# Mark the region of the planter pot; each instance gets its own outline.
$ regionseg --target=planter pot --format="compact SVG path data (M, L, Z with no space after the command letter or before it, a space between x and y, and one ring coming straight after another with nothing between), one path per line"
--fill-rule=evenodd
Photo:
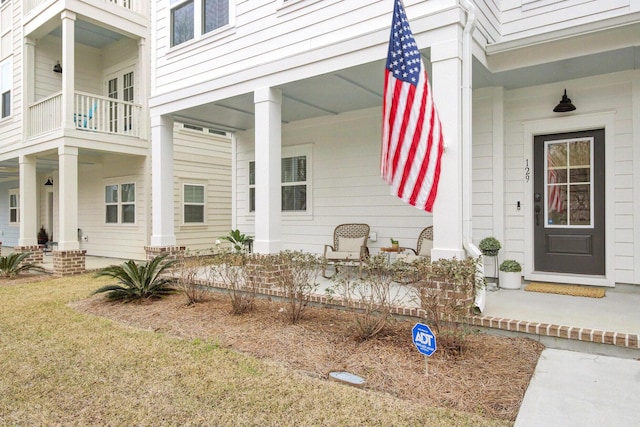
M521 272L507 272L499 271L499 284L500 288L505 289L515 289L517 290L521 288L522 279L521 276Z

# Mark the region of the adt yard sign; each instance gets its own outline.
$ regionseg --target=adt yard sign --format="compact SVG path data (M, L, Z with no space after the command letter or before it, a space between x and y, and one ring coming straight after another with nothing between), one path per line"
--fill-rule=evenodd
M428 326L424 324L418 323L412 329L413 342L419 352L427 356L431 356L437 349L435 336Z

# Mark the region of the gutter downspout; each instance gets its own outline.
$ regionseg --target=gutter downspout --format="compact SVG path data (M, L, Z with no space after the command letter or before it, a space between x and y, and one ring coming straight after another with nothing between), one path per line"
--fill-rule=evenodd
M481 251L473 244L472 239L471 204L472 196L472 111L472 46L473 40L472 35L476 21L476 7L468 0L460 0L460 6L466 11L467 19L463 32L462 66L462 144L462 219L463 245L468 255L474 258L481 257ZM474 311L479 314L484 310L486 299L486 288L476 289L476 297L474 303ZM479 279L484 279L484 265L480 263L477 274Z

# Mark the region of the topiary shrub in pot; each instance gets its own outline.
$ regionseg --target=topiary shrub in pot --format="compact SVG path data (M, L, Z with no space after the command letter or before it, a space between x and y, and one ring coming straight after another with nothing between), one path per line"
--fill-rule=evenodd
M498 260L497 256L501 248L501 242L494 237L484 237L480 242L478 247L482 253L485 257L494 257L494 265L493 271L494 277L498 278Z
M521 273L522 269L521 264L514 260L509 259L502 262L499 267L499 279L500 287L504 289L520 289L521 285Z

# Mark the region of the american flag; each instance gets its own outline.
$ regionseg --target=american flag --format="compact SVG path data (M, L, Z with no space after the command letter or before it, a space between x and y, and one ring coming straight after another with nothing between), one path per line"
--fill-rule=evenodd
M431 212L436 196L439 179L442 153L444 147L440 121L434 104L425 66L410 28L401 0L395 1L385 73L383 115L383 129L381 157L381 176L391 187L391 194L395 194L405 202L420 209Z
M559 213L563 213L565 209L565 202L562 196L561 186L557 185L558 181L557 171L550 168L549 173L549 184L550 188L549 195L549 211L555 211Z

